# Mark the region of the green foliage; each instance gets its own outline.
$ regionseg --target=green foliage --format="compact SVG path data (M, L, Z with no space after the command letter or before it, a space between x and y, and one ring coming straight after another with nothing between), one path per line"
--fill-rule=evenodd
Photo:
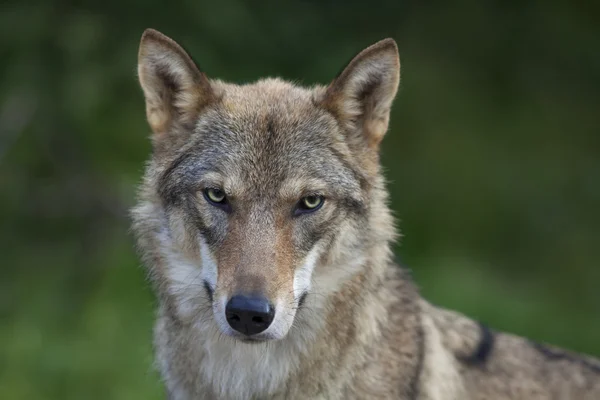
M154 27L182 42L210 76L241 82L273 74L305 83L328 82L354 53L387 35L398 40L402 62L402 84L383 152L395 211L404 235L398 255L414 274L424 294L436 303L460 310L495 327L600 356L599 290L600 180L600 67L598 5L561 2L399 2L395 1L207 2L187 0L175 3L104 1L69 6L39 1L3 3L0 7L0 304L0 399L162 399L160 384L151 366L153 301L129 235L127 210L134 202L134 190L150 148L142 96L135 77L137 47L143 28Z

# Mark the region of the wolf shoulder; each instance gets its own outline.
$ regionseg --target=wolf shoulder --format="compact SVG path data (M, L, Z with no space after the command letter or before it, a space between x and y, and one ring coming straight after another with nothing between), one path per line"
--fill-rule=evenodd
M438 375L445 380L445 385L458 380L453 389L457 393L463 392L463 397L456 397L473 400L496 399L516 400L577 399L587 400L600 399L600 360L592 357L529 340L512 334L496 331L486 325L469 318L459 313L435 306L422 299L421 303L427 347L425 359L429 361L430 375ZM436 388L436 381L430 379L421 386ZM446 352L446 357L438 353Z

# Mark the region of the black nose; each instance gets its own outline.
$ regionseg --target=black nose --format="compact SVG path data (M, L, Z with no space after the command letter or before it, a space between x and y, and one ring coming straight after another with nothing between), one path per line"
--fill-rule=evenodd
M266 330L272 322L274 314L273 308L267 299L260 297L249 297L238 295L230 299L226 306L226 317L229 324L233 329L248 336L257 334Z

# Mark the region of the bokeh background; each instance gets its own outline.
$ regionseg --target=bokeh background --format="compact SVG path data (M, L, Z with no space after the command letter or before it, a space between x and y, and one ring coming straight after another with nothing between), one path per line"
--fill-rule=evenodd
M600 3L579 1L298 1L292 2L191 0L172 2L105 0L101 2L9 1L0 7L0 399L161 399L162 388L151 366L151 334L153 299L128 232L128 211L150 147L142 94L135 77L137 47L143 30L151 26L183 43L210 76L240 83L273 74L308 84L329 82L352 55L381 38L391 36L398 41L402 62L402 83L383 151L395 211L404 235L396 254L413 273L425 296L443 306L455 308L494 327L600 356L600 23Z

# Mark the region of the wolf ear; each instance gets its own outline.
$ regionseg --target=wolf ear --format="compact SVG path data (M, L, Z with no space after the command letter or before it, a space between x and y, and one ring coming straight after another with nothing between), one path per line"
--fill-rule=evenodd
M376 43L356 55L345 68L326 89L323 105L348 127L353 134L362 137L353 140L362 139L362 144L366 143L369 148L376 150L387 131L391 106L398 88L400 77L400 64L397 46L393 39L387 38Z
M138 56L138 69L139 81L145 95L147 119L151 128L156 135L164 134L175 125L184 126L191 124L201 109L213 99L213 91L207 77L201 72L188 54L172 39L153 29L146 29L142 36Z

